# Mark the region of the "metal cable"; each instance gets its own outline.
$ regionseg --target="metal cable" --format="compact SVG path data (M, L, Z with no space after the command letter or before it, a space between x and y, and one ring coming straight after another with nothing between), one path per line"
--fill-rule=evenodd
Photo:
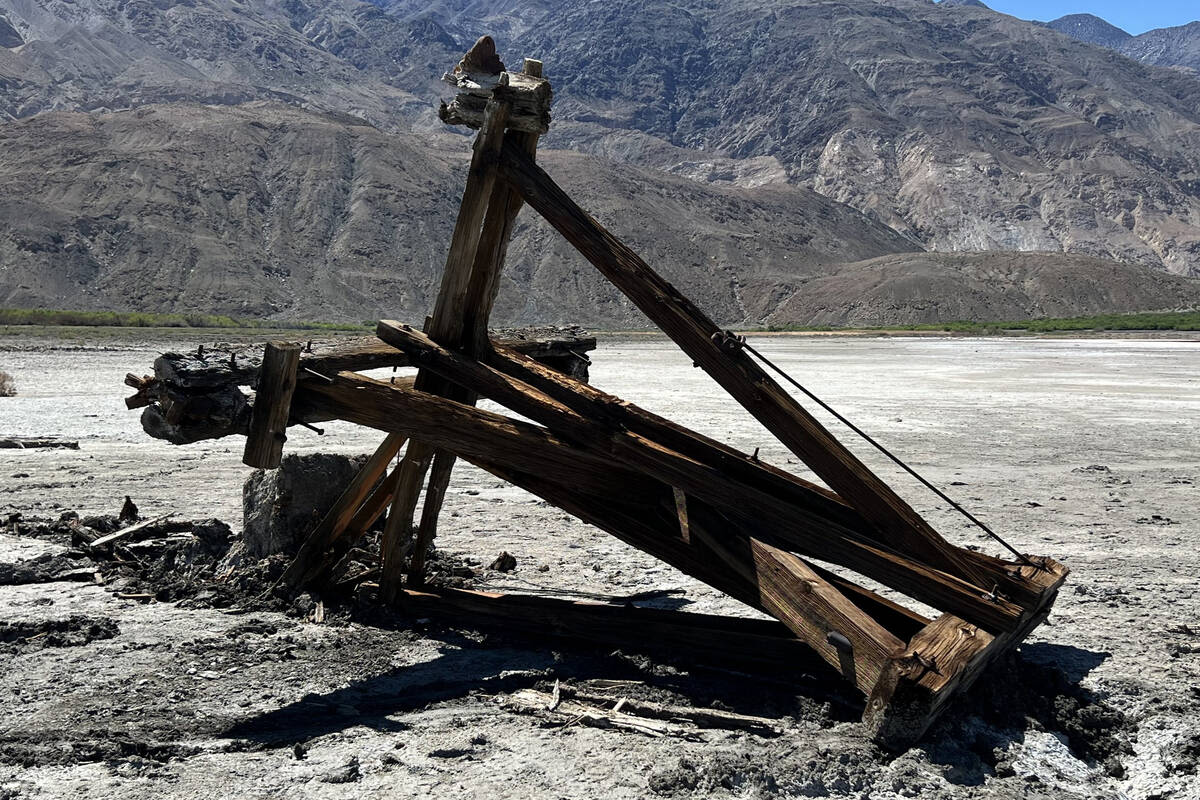
M986 533L1020 560L1030 566L1041 569L1039 565L1017 550L983 522L968 511L865 432L859 428L763 355L747 342L744 337L738 337L730 332L726 334L797 389L883 454Z

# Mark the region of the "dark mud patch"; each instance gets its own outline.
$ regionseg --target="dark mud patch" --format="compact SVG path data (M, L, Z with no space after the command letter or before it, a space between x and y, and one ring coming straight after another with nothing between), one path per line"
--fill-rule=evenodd
M79 553L56 554L46 553L34 558L12 563L0 563L0 586L9 586L44 583L59 581L89 581L93 579L94 565L91 559Z
M103 731L92 735L82 732L69 739L59 738L53 731L33 736L25 735L14 737L0 736L0 763L15 764L24 767L73 764L91 762L125 762L137 759L161 763L176 759L189 757L201 751L198 747L179 743L146 741L112 731Z
M92 617L84 615L72 615L65 618L36 621L10 622L0 621L0 653L11 654L23 654L48 648L81 646L97 640L111 639L118 635L119 629L115 621L106 617Z
M950 768L948 777L961 784L974 785L991 775L1004 777L1012 773L1006 759L1012 743L1022 741L1027 731L1044 731L1061 736L1074 757L1091 766L1101 766L1110 777L1124 777L1123 761L1133 755L1132 741L1136 735L1137 723L1098 694L1080 685L1081 674L1068 666L1079 659L1080 653L1063 653L1068 667L1035 663L1016 653L995 663L968 693L960 698L926 738L926 748L932 760ZM1107 654L1092 653L1093 666L1103 661Z

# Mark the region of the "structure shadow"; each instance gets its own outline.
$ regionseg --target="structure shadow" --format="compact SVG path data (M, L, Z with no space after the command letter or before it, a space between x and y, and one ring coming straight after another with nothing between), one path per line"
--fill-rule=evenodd
M945 778L958 785L975 786L1007 771L1006 758L1015 745L1022 744L1030 730L1044 731L1059 738L1077 758L1091 766L1099 766L1115 774L1123 757L1131 754L1127 736L1134 724L1119 710L1108 703L1104 697L1080 684L1089 672L1111 657L1111 653L1045 643L1031 643L993 665L932 729L921 746L932 761L945 767Z
M864 702L832 669L814 657L812 664L798 664L786 675L767 672L751 675L693 662L687 652L657 653L651 648L623 650L557 641L552 646L519 634L489 634L480 639L449 628L435 628L422 633L441 643L438 656L428 661L394 669L328 692L308 695L295 702L230 726L221 735L270 747L284 746L361 725L384 731L399 731L410 727L398 716L475 694L499 695L537 686L548 689L555 680L582 681L597 679L627 682L628 697L662 703L717 708L774 719L803 718L827 726L860 718Z

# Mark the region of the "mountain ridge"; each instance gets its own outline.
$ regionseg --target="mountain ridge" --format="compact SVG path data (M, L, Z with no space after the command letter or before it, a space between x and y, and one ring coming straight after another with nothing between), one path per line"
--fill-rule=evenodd
M14 186L0 243L0 295L9 302L72 305L122 302L125 291L163 311L187 302L237 314L337 316L372 307L371 286L380 282L391 313L419 313L440 269L465 141L438 122L433 108L447 90L436 79L486 25L512 64L522 55L543 56L556 92L553 126L543 142L548 163L655 264L729 323L764 321L777 301L802 316L821 311L792 299L802 285L840 298L870 272L880 310L885 289L909 297L891 310L898 315L948 308L952 285L991 309L1016 280L1074 282L1059 313L1104 311L1079 277L1085 261L1114 285L1104 297L1131 312L1133 299L1166 309L1165 286L1188 300L1191 284L1151 273L1200 274L1200 81L1180 70L1148 66L968 2L945 8L920 0L770 0L764 3L549 0L375 0L287 0L0 0L8 47L0 47L0 139L9 150L0 172ZM507 320L632 325L639 317L544 227L524 220L512 248L512 281L497 310ZM950 254L887 262L913 271L926 300L911 293L894 266L835 267L920 249ZM1026 278L951 256L983 250L1019 252ZM139 155L113 148L114 130L132 141L171 140L178 147ZM155 192L147 223L121 203L127 191ZM408 191L407 173L388 148L404 154L417 181L408 196L384 198L388 191ZM1004 308L1046 308L1040 288ZM155 188L136 185L137 169L160 176ZM83 202L78 185L117 194Z

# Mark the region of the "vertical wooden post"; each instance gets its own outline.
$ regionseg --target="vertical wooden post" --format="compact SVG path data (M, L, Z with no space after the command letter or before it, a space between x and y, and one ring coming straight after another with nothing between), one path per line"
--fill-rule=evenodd
M243 462L252 467L274 469L280 465L293 392L295 388L301 349L301 345L284 342L270 342L266 344L255 397L250 426L244 450Z
M437 518L440 512L444 496L455 461L455 456L447 451L438 451L435 455L430 473L418 532L410 558L408 577L408 588L418 588L424 584L424 568L426 552L436 533Z
M486 213L471 269L460 302L461 313L455 315L447 297L446 313L435 315L429 331L430 338L441 344L458 349L473 357L478 357L489 348L488 323L499 287L499 281L515 222L523 203L520 193L505 183L497 181L492 187ZM430 475L419 529L411 556L408 580L411 587L423 586L424 551L434 540L441 507L455 461L453 453L439 453L434 471ZM504 136L504 142L513 144L531 158L535 156L539 135L530 132L508 131ZM524 73L534 77L542 77L542 61L524 59ZM478 398L472 392L462 392L457 399L474 404Z
M463 307L480 243L484 219L496 180L496 165L510 108L507 102L494 98L488 103L483 126L475 140L472 160L435 308L429 326L430 335L440 334L442 339L457 339L461 334L464 317ZM434 454L434 450L418 441L413 441L401 465L401 477L393 500L383 538L383 561L380 580L381 595L386 602L395 602L400 595L403 576L403 560L411 534L411 526L425 473ZM417 389L444 394L448 389L443 381L423 371L418 374Z

